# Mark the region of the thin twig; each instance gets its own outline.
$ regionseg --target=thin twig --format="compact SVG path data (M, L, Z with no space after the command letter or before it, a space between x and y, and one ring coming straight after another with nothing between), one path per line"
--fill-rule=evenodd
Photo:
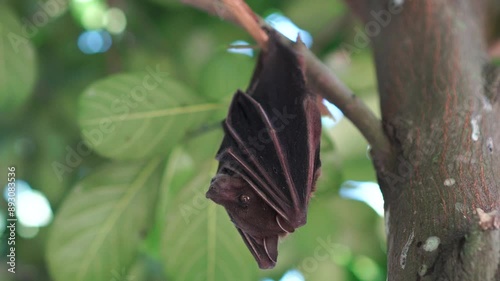
M390 143L387 137L384 133L381 122L367 106L353 94L351 90L325 65L307 48L300 48L306 62L306 70L308 82L312 84L326 100L336 105L344 114L360 131L371 146L373 155L390 155ZM219 16L221 19L230 21L243 26L257 42L260 46L264 46L267 42L267 37L263 37L260 32L256 32L257 27L262 32L262 27L271 28L264 20L253 13L243 0L222 0L223 2L215 0L182 0L183 3L194 6L211 14ZM282 36L282 41L291 46L294 43ZM251 18L255 23L248 23Z
M236 15L239 25L243 27L257 42L262 49L266 49L267 47L268 36L262 29L258 23L257 16L253 12L243 0L222 0L227 8L232 12L230 13Z

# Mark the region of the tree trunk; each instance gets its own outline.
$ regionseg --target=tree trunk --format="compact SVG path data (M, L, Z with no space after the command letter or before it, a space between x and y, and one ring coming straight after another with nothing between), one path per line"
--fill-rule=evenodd
M491 18L493 1L481 0L348 0L349 4L362 18L372 43L376 65L384 129L391 142L394 157L390 159L375 158L374 163L386 204L386 224L388 235L388 280L464 280L479 281L500 280L500 229L485 230L478 225L477 207L487 212L500 210L500 115L499 71L490 65L487 51Z

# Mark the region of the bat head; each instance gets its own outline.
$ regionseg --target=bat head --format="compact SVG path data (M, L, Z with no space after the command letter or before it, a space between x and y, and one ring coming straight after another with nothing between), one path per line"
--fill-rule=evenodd
M254 190L248 182L238 175L218 174L212 180L211 186L205 196L218 204L224 206L227 212L243 238L247 246L254 256L258 263L260 268L273 268L276 262L278 252L277 250L278 238L294 231L293 227L291 226L265 201Z
M247 181L236 175L219 174L211 180L213 181L206 195L206 197L225 207L231 218L238 228L250 235L262 237L276 235L280 234L283 235L293 231L293 228L286 223L271 206L257 194Z

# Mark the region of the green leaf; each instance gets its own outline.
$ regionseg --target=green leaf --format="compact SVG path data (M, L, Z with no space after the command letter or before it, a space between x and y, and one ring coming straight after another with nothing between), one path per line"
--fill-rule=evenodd
M0 112L10 112L15 110L27 100L31 93L36 79L36 56L34 48L29 39L29 35L22 31L21 24L9 8L4 5L0 5Z
M326 27L331 28L332 23L332 19L338 18L348 10L344 1L336 0L325 2L321 0L313 0L309 1L290 1L289 5L287 5L283 11L283 14L290 18L293 22L301 28L311 32L312 34L324 32Z
M257 280L258 266L223 208L205 198L205 193L208 188L216 163L212 161L207 162L198 169L194 169L192 165L187 165L189 156L184 152L179 150L174 152L167 165L168 173L172 176L164 181L163 188L168 200L162 245L161 247L163 263L166 269L167 276L175 276L175 281L218 280ZM181 180L176 180L177 174L184 174L189 170L193 175L189 181Z
M186 137L181 148L180 146L173 150L172 154L178 155L169 159L174 162L167 164L163 173L163 180L162 185L164 188L163 196L159 196L160 199L157 205L155 218L156 222L145 243L145 249L148 254L154 258L158 258L163 254L160 248L160 239L163 235L164 228L164 224L167 214L172 214L169 212L177 212L178 216L180 210L169 211L170 199L194 178L204 167L206 163L214 160L222 140L222 129L209 128L209 129L202 130ZM189 151L189 155L184 153L182 157L178 156L182 149ZM202 185L207 187L208 182Z
M126 272L136 257L138 247L144 238L153 220L153 214L159 183L159 167L162 161L155 159L143 165L114 163L104 167L81 182L66 199L58 212L51 230L47 248L47 260L52 277L57 281L73 280L78 281L108 281L118 274Z
M375 69L372 56L368 49L364 50L364 48L361 53L350 56L350 63L344 66L340 66L335 69L335 72L344 83L358 95L364 96L369 95L376 95L376 78Z
M203 70L200 80L200 91L206 96L218 101L232 96L236 91L238 89L245 91L249 84L251 78L255 60L245 55L228 53L225 49L224 52L213 57Z
M342 254L337 251L337 245L339 242L339 233L342 233L341 223L335 211L339 209L336 205L332 205L333 200L325 200L325 197L318 198L313 196L309 204L307 224L297 230L282 241L279 246L280 256L281 260L278 264L277 270L279 269L286 270L290 268L296 268L304 275L306 280L346 280L341 276L342 269L333 262L336 254ZM326 267L329 279L319 278L322 273L321 267ZM344 210L340 209L341 213Z
M213 126L206 129L206 131L190 137L185 143L185 148L189 153L193 159L195 163L202 163L208 160L214 160L217 152L218 151L223 139L223 134L222 125L218 121L215 127Z
M148 73L126 74L118 74L94 83L84 91L80 101L79 121L84 140L101 155L117 159L138 159L158 155L166 155L189 130L203 122L208 116L216 110L221 109L220 105L204 103L185 86L169 77L164 72L150 68Z
M321 163L321 170L322 172L316 184L315 196L319 197L324 196L328 196L333 194L337 194L340 185L342 181L342 156L336 148L331 133L328 129L324 129L321 136L321 145L320 149Z
M29 165L23 156L27 154L29 150L30 146L33 146L33 142L20 136L15 135L11 136L0 138L0 169L3 171L7 171L8 167L12 167L12 166L16 168L16 177L19 179L26 179L28 176L28 169ZM0 182L7 183L8 178L7 173L0 173Z

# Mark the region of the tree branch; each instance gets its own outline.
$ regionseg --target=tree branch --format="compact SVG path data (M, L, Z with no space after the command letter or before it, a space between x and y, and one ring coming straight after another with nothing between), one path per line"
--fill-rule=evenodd
M361 99L357 98L347 86L325 65L316 57L308 49L304 54L307 64L307 71L308 81L312 82L326 100L336 105L351 122L358 128L370 145L375 156L390 155L390 144L384 132L380 121Z
M308 82L312 84L326 100L336 105L343 113L359 130L371 146L373 156L376 158L385 158L389 156L391 152L390 143L383 130L381 122L367 106L353 94L351 90L325 65L307 48L300 48L306 63L306 71ZM230 21L241 26L257 41L260 46L265 48L267 41L267 36L262 35L263 31L262 27L272 29L264 20L253 13L243 0L224 0L220 1L208 0L182 0L182 2L200 9L217 16L224 20ZM291 46L294 43L283 36L280 37L287 45Z

